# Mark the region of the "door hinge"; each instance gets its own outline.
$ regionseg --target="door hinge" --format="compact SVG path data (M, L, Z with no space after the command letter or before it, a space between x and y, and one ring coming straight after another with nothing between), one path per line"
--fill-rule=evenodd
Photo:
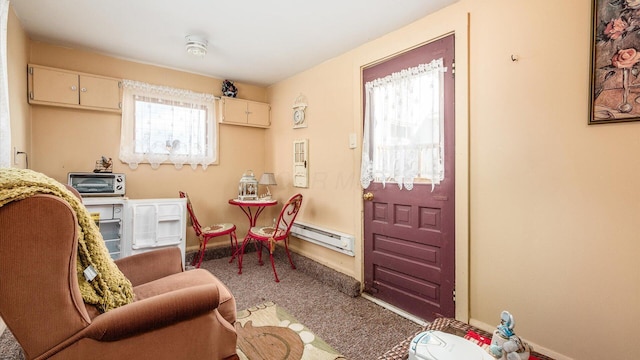
M452 297L453 295L453 301L455 304L456 300L456 292L454 288L453 292Z
M34 98L34 96L33 91L29 91L29 98L33 100Z
M33 67L29 67L28 69L28 73L32 75L33 75L34 71Z
M455 78L455 60L453 60L452 63L451 68L452 66L452 74Z

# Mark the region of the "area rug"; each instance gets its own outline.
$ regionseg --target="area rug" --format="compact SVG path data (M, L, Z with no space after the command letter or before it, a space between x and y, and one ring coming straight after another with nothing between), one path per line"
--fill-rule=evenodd
M239 312L237 321L235 325L238 335L238 355L243 360L276 360L283 359L322 360L346 359L293 317L284 309L272 302L268 302L261 305Z
M241 360L336 360L345 358L337 352L305 326L300 323L284 309L272 302L269 302L238 312L235 326L238 334L237 351ZM10 331L5 330L0 338L0 360L23 360L24 356L20 347Z

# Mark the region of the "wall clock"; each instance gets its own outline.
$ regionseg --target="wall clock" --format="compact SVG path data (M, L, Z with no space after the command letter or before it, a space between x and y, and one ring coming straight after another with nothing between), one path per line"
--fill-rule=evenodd
M304 123L305 118L305 114L304 109L303 107L299 108L295 108L294 111L293 116L293 120L294 126L298 126Z
M305 112L306 106L307 108L306 100L302 94L295 100L293 107L293 128L302 128L307 127L307 118Z

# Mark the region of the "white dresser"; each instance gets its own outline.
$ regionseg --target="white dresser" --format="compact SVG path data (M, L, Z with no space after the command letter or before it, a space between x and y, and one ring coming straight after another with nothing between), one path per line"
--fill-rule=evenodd
M135 254L167 247L177 246L181 249L183 265L185 258L186 226L186 199L179 198L134 200L121 197L84 197L83 202L98 224L106 245L112 258L116 259Z
M127 200L125 205L124 230L124 246L127 255L131 255L167 247L177 246L181 249L183 265L185 260L186 226L186 199L180 198L173 198L169 199L157 199Z

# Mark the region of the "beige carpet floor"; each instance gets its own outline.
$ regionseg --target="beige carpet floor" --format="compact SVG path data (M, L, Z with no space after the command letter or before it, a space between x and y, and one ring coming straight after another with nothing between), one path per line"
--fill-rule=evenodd
M297 270L291 269L283 251L276 251L276 267L280 281L276 284L267 254L264 266L258 266L256 253L245 254L242 275L237 275L237 260L230 265L227 258L206 261L202 267L207 269L224 282L236 297L238 309L244 309L270 300L284 308L331 346L348 359L359 360L370 360L375 359L408 337L424 328L362 297L353 297L336 290L336 286L327 285L333 283L332 274L323 275L317 272L309 275L306 270L311 266L299 261Z

